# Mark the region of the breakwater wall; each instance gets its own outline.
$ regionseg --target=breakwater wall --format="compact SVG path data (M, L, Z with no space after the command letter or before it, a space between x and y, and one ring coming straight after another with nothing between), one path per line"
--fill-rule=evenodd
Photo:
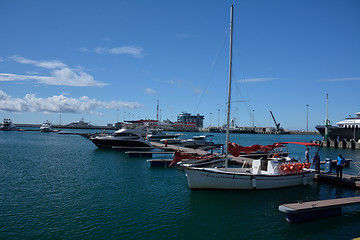
M360 142L355 142L354 140L348 141L344 139L345 140L330 140L324 141L326 140L321 141L319 140L315 141L311 141L314 143L321 144L322 147L338 148L343 149L360 149Z

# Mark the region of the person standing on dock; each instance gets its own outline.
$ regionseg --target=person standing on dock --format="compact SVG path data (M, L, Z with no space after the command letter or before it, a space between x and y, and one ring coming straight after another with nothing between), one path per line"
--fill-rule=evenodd
M313 163L315 167L316 173L319 174L320 174L320 157L316 151L314 158L313 159Z
M339 178L339 175L341 179L342 177L342 172L343 168L346 163L346 161L342 156L342 154L339 154L337 158L337 164L336 168L337 178Z
M309 163L310 159L310 157L309 148L306 148L305 157L305 162L308 163Z

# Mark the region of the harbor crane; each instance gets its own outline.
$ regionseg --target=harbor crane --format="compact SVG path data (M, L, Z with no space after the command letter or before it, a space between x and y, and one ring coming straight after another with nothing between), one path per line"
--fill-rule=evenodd
M280 128L280 123L277 123L273 114L271 110L270 112L276 127L277 132L278 131L282 131L283 129Z

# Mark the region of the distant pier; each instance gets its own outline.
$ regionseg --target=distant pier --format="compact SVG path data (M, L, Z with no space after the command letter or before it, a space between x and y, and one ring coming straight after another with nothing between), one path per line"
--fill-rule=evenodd
M105 130L116 130L118 129L113 126L96 126L92 125L88 126L74 126L60 125L54 124L53 127L59 129L88 129ZM20 127L39 128L43 124L18 124L17 122L16 127Z
M314 143L321 144L322 147L327 147L345 149L360 149L360 142L356 142L352 140L348 141L344 139L345 140L337 140L319 141L321 140L311 141Z

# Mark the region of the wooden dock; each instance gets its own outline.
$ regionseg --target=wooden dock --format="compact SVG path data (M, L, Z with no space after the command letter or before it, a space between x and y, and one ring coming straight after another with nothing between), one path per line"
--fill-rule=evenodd
M168 167L173 160L174 159L150 159L146 161L149 162L151 167L159 167L159 166L163 167L165 167L163 166Z
M198 156L202 156L207 155L210 153L202 149L196 149L181 147L174 145L167 145L157 142L151 142L152 145L157 149L163 150L161 151L130 151L124 152L130 157L143 157L152 158L154 154L155 155L171 154L172 155L177 151ZM150 166L165 166L165 167L169 166L173 159L150 159L146 161L150 163Z
M201 149L196 149L181 147L174 145L167 145L157 142L151 142L151 143L156 149L160 149L164 151L128 151L124 153L126 153L131 157L152 157L153 154L174 154L175 151L179 151L184 153L191 154L198 156L202 156L207 155L210 153L206 151Z
M350 163L352 162L352 159L345 159L346 161L346 163L344 167L350 167ZM336 167L337 163L337 160L331 160L331 165L332 167ZM320 164L324 164L327 162L325 161L320 161Z
M128 154L129 157L152 157L154 153L155 154L174 154L174 151L127 151L124 153Z
M182 147L175 145L168 145L166 146L165 144L157 142L151 142L151 143L155 148L162 149L166 151L178 151L189 154L193 154L196 155L201 156L209 154L210 153L202 149L195 149Z
M357 189L360 189L360 177L358 176L351 175L345 174L342 175L342 178L337 178L336 176L336 172L334 173L326 173L322 172L321 174L316 174L314 180L321 182L330 184L340 186Z
M303 202L287 204L283 204L279 206L279 211L286 213L286 220L290 223L300 223L314 220L318 218L330 217L335 216L341 215L341 207L360 203L360 196L355 197L344 198L325 200L317 201Z

